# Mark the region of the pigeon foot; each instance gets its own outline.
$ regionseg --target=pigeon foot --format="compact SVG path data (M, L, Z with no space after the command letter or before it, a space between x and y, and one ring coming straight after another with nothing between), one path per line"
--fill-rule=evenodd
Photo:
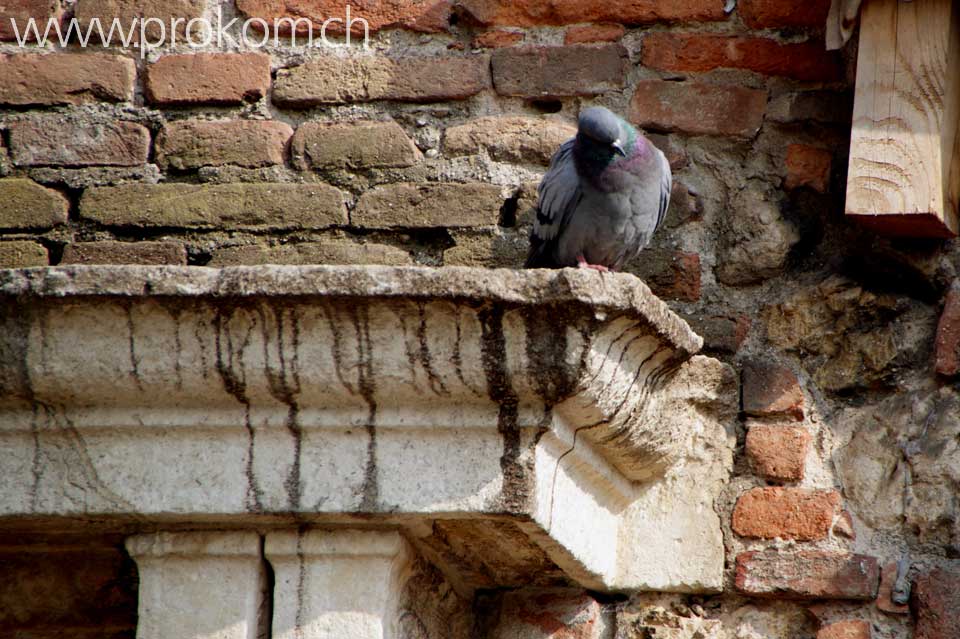
M577 257L578 268L595 270L602 273L609 272L610 270L607 266L589 264L584 257L581 255Z

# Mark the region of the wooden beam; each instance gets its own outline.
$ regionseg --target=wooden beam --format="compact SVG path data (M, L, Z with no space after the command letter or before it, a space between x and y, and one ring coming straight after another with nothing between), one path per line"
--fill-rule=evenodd
M960 0L869 0L863 4L846 201L846 214L880 232L892 235L922 237L952 237L958 234L958 204L960 200L960 16Z

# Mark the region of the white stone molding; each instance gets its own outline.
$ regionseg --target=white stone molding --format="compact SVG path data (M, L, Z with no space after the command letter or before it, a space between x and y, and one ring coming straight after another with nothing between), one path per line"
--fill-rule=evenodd
M411 567L413 554L403 537L395 531L347 530L310 530L305 532L289 531L267 533L264 554L273 567L275 578L273 600L272 639L398 639L399 607L404 579Z
M148 526L360 523L397 529L463 593L479 587L577 584L603 590L713 591L722 588L722 536L713 503L731 469L732 438L727 430L736 411L737 393L729 368L696 354L702 341L639 280L626 274L405 267L100 267L0 270L0 472L9 480L0 498L0 527L93 520L129 531Z
M127 539L126 548L137 564L139 576L137 639L258 639L265 585L260 536L252 532L163 532L134 536Z

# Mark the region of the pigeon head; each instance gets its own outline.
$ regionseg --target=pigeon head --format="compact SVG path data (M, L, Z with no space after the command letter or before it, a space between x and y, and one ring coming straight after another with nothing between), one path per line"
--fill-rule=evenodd
M578 135L584 144L592 145L601 149L605 148L613 154L625 156L627 152L624 145L628 143L630 138L627 124L618 116L604 107L592 107L582 111L579 118Z
M593 181L597 181L608 167L621 161L627 161L635 149L638 135L633 127L611 111L603 107L591 107L582 111L579 118L578 131L574 148L574 157L579 173Z

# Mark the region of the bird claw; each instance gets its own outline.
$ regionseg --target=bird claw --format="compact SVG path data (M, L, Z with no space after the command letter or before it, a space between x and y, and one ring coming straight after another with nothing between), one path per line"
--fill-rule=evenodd
M584 257L580 256L577 258L578 262L578 268L583 269L589 269L597 271L603 273L611 271L607 266L599 265L589 264Z

